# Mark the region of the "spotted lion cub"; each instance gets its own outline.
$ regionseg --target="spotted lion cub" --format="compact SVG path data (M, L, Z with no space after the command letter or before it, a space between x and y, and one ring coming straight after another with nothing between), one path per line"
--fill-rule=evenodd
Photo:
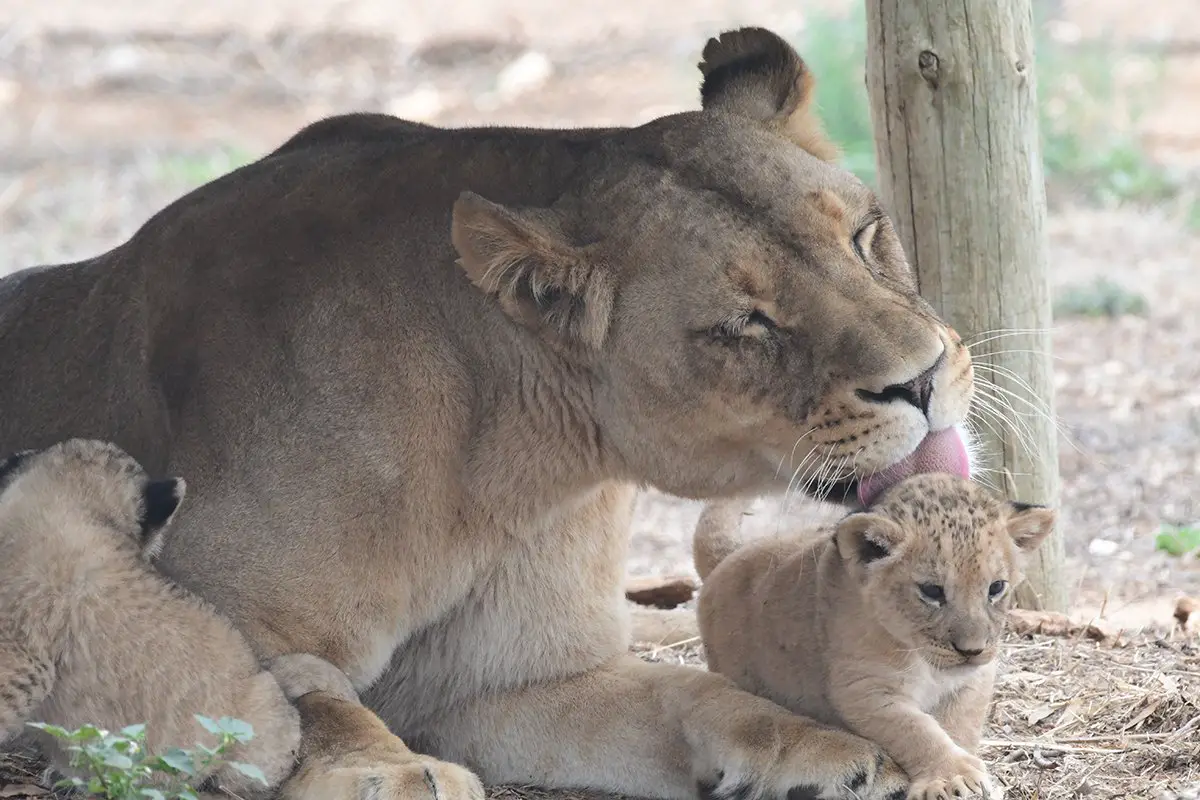
M1056 515L1052 509L1000 500L967 479L943 474L920 474L901 481L880 495L866 510L850 514L818 537L766 538L743 543L735 536L743 507L729 502L708 505L699 521L694 542L695 565L703 581L698 603L698 621L710 669L726 675L742 688L825 723L845 728L880 744L912 778L909 799L934 800L977 793L992 797L997 793L976 751L993 689L997 644L1011 600L1011 586L1020 580L1020 555L1034 550L1052 530Z
M167 581L149 563L186 492L183 479L149 480L140 464L112 444L75 439L38 451L23 451L0 463L0 743L21 732L28 721L39 721L72 729L90 723L109 730L144 722L150 752L169 746L189 746L206 738L193 715L233 716L253 725L254 739L233 749L229 757L258 766L273 787L291 772L300 738L299 714L288 700L316 686L354 695L347 677L325 660L306 655L285 655L273 662L276 674L263 670L243 637L208 605ZM208 788L228 790L239 796L256 796L266 789L228 765L206 778ZM65 753L51 737L38 733L38 742L60 770L71 772Z

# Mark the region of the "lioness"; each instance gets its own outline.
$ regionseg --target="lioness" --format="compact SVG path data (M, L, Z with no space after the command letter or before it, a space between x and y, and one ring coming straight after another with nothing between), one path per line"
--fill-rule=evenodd
M233 716L251 724L257 736L228 755L257 765L272 785L291 773L300 739L300 719L273 674L262 670L243 636L202 601L170 585L149 565L185 495L186 483L180 478L150 480L140 465L117 447L101 442L72 439L39 452L21 451L0 462L0 742L19 733L31 719L72 729L88 723L112 730L145 722L148 748L157 753L167 746L187 746L206 737L192 715ZM277 660L286 679L300 688L317 683L332 691L340 682L344 699L355 700L349 681L333 667L310 655L284 656ZM231 766L199 772L197 778L242 796L255 796L263 786ZM67 756L55 739L43 734L39 741L62 770L72 772Z
M701 514L694 541L695 565L703 583L697 605L699 626L710 669L730 677L738 686L821 722L843 726L882 745L912 778L911 800L935 800L972 793L994 794L983 763L975 754L993 690L997 644L1011 600L1010 587L1020 582L1019 555L1036 549L1052 530L1056 515L1053 509L999 500L967 479L929 472L910 477L883 491L868 509L848 515L829 531L754 540L731 550L741 511L727 500L713 503Z
M908 779L871 741L796 716L708 671L641 661L627 651L631 632L622 590L633 500L640 483L693 499L784 490L793 476L816 493L853 497L860 479L945 442L928 436L965 420L974 389L970 355L920 297L895 231L870 190L831 160L834 152L811 112L813 79L796 52L773 32L752 28L726 33L703 48L701 108L629 128L578 130L440 129L373 114L318 121L265 157L188 194L150 219L129 241L86 262L21 271L0 283L0 448L38 446L75 435L114 440L152 470L186 474L195 499L181 514L157 564L230 616L264 659L287 652L315 653L343 669L391 734L365 709L330 705L321 691L300 698L304 763L281 789L288 798L329 798L333 782L349 797L466 799L479 796L477 779L687 799L701 786L719 797L903 797Z

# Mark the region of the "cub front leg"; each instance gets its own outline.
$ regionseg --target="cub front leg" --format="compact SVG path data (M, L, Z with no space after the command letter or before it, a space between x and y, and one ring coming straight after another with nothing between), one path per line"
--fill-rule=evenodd
M302 735L299 767L279 792L282 800L484 800L484 791L478 777L463 767L412 752L401 739L391 733L377 716L341 691L328 692L320 689L299 696L295 702L300 714Z
M0 744L19 735L27 722L32 721L37 709L53 688L56 678L56 671L53 661L38 654L9 637L0 637Z
M994 665L980 668L981 672L974 680L962 687L935 710L934 716L953 741L963 748L973 753L977 751L993 694L995 675Z
M909 800L944 800L972 795L993 796L995 791L982 760L955 742L932 715L925 712L908 697L891 687L867 678L859 679L843 674L843 679L830 685L830 698L839 715L853 731L881 745L909 775L912 782L908 795Z
M442 718L420 734L420 741L440 756L469 764L490 783L532 784L545 787L586 789L673 800L692 800L698 793L711 798L815 800L904 800L908 782L903 772L874 744L846 732L824 727L759 697L743 692L722 676L696 668L645 662L623 654L592 670L568 678L474 700Z

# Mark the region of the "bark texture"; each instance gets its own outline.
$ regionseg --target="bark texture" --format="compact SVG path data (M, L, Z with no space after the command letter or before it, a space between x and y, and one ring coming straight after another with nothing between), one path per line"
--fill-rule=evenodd
M984 446L982 480L1016 500L1057 505L1060 492L1050 347L1051 308L1044 229L1046 211L1034 75L1033 24L1030 0L867 0L867 83L875 135L880 195L893 218L920 280L921 292L972 346L980 388L975 426ZM1063 543L1057 531L1028 562L1028 580L1017 597L1023 607L1063 611L1067 599L1062 577Z

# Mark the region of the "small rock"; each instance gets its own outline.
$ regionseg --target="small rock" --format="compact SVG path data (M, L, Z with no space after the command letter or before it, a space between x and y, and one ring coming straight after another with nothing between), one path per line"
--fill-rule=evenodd
M1090 541L1088 549L1090 554L1095 556L1106 557L1112 556L1118 552L1120 546L1117 542L1107 539L1097 538Z

